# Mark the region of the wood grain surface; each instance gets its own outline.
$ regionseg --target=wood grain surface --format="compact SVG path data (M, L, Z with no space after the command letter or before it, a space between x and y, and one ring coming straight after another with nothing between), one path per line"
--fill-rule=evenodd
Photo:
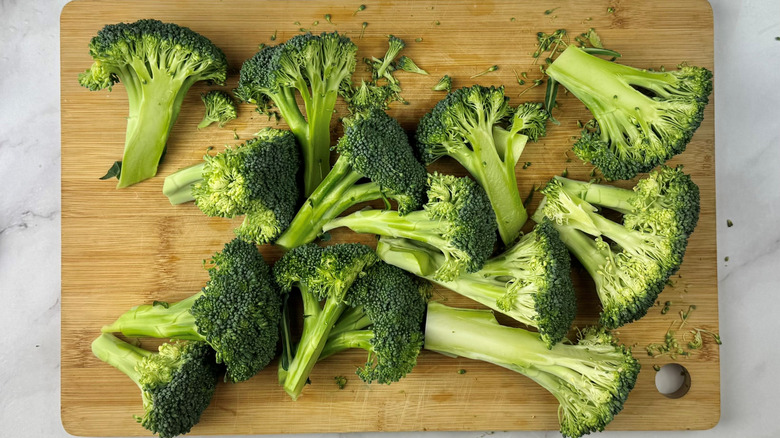
M173 207L160 192L164 176L198 161L209 148L239 143L264 126L276 126L248 105L239 106L240 118L221 129L214 126L198 131L195 127L205 111L198 95L209 88L202 82L193 87L184 102L157 177L126 189L115 190L115 181L97 180L122 153L128 100L121 83L111 91L91 92L77 85L77 74L89 67L88 41L105 24L149 18L178 23L205 35L225 51L232 69L225 90L235 87L241 63L255 53L260 43L283 42L305 28L316 32L338 30L351 36L360 48L359 57L384 55L388 33L407 40L406 54L431 73L429 77L398 72L408 105L393 104L391 112L411 134L418 119L445 95L430 89L444 73L454 77L454 86L504 84L513 104L543 98L543 86L522 95L513 70L534 79L541 75L532 60L536 32L566 28L572 35L595 27L606 46L622 53L624 64L646 68L673 67L683 61L713 69L713 25L711 8L705 0L515 2L511 1L366 1L366 10L352 16L360 2L292 1L114 1L78 0L66 6L61 17L62 170L62 417L65 430L74 435L148 435L131 416L142 411L138 388L125 376L92 356L89 345L102 326L133 305L159 300L176 301L197 292L208 277L200 263L233 237L234 221L206 217L192 204ZM353 373L366 357L360 352L348 352L319 363L298 402L292 402L276 383L275 364L245 384L222 384L193 434L248 434L326 432L454 430L557 430L557 403L554 397L522 375L488 364L423 352L414 371L402 381L388 386L363 384ZM608 428L615 430L707 429L717 424L720 413L719 349L710 339L688 358L648 357L645 346L661 341L680 310L697 305L688 325L718 331L713 107L710 102L703 123L686 150L669 164L683 163L701 189L701 217L679 274L659 298L674 303L666 316L654 307L644 319L617 330L621 341L632 346L644 369L623 411ZM571 178L588 179L592 168L569 153L578 120L587 121L590 114L573 96L559 93L559 126L551 126L547 137L527 147L521 160L532 165L517 169L522 194L567 169ZM687 395L673 400L657 392L653 365L681 363L691 374L691 386ZM596 323L598 308L591 282L581 268L574 268L580 303L576 326ZM441 288L434 295L452 305L476 305ZM375 238L336 230L332 242L355 240L371 243ZM455 161L442 160L430 168L463 175ZM267 245L261 249L271 262L279 257L279 249ZM474 80L468 77L495 64L501 69ZM347 387L340 391L332 378L338 375L349 376ZM334 121L333 140L341 133ZM356 77L366 74L361 62ZM548 15L544 8L560 6ZM331 13L333 25L323 17ZM368 23L361 39L362 22ZM536 194L530 210L539 202Z

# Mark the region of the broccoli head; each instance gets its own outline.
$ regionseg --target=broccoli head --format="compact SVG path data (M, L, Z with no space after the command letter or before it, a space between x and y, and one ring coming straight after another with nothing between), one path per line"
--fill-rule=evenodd
M422 322L424 317L426 301L429 291L429 284L393 266L380 262L368 268L364 272L352 285L347 295L347 301L350 307L343 313L329 334L328 339L320 356L320 360L347 349L354 348L361 348L369 352L366 363L355 372L363 381L370 383L375 381L386 385L399 380L411 371L414 367L423 342Z
M270 269L255 245L236 238L211 258L208 270L210 278L202 291L182 301L173 304L159 303L138 306L128 311L111 324L102 328L103 333L118 332L131 337L141 336L204 341L216 351L216 359L227 366L226 381L239 382L249 379L262 369L275 357L281 313L281 295L271 275Z
M230 218L244 214L244 221L235 231L238 236L245 240L262 244L274 241L289 225L294 215L299 196L297 174L299 165L297 148L294 137L289 131L266 128L257 133L256 137L238 146L229 148L215 156L205 155L202 163L182 169L166 177L162 191L174 205L194 200L196 204L206 215Z
M121 340L110 334L104 333L92 342L92 351L96 357L121 371L134 381L141 390L144 414L135 418L143 427L163 438L170 438L188 433L199 421L202 413L209 405L216 388L220 370L215 361L213 350L205 343L196 341L165 343L161 345L156 353L137 347Z
M541 104L529 103L514 109L510 106L503 87L485 87L476 85L471 87L458 89L450 93L422 118L417 129L417 151L423 162L429 164L443 156L449 156L455 159L476 179L486 192L495 212L499 231L504 244L509 246L519 235L522 227L528 218L518 188L515 167L528 140L536 140L545 133L545 123L549 115Z
M169 133L177 118L184 96L194 83L204 80L223 85L227 75L227 61L223 52L205 37L185 27L148 19L133 22L107 25L89 43L90 54L95 61L92 67L79 75L79 84L91 90L110 89L117 82L123 83L128 95L129 108L125 145L119 177L118 187L126 187L152 177L156 175L158 165L164 153Z
M333 326L348 306L348 292L353 283L364 274L364 270L376 263L378 258L372 249L364 245L351 243L334 245L323 248L312 244L295 247L286 253L274 266L273 270L276 281L284 292L290 292L294 286L300 291L303 303L304 321L300 339L296 347L283 352L286 356L280 361L279 380L286 392L295 400L299 397L315 364L318 360ZM286 327L282 327L283 336L288 336L292 332ZM294 344L290 339L283 339L283 345L290 346Z
M207 127L213 123L217 122L219 127L223 127L226 123L237 118L237 114L235 104L231 96L226 92L217 90L213 90L200 96L205 105L206 111L203 119L198 125L198 130Z
M427 245L443 254L444 260L432 277L437 280L451 281L464 272L475 272L479 270L493 251L496 239L496 226L495 217L486 194L478 184L466 177L460 178L449 175L433 174L428 176L427 202L422 209L402 215L398 211L366 209L332 220L323 227L324 232L341 227L346 227L360 233L370 233L384 236L410 239Z
M551 393L559 401L558 416L561 433L567 437L576 438L594 431L602 431L622 409L627 398L634 386L640 369L640 364L632 355L630 349L618 344L608 331L598 328L587 328L580 332L578 344L563 342L550 347L535 334L522 329L500 325L490 311L452 308L439 303L429 303L427 314L424 348L451 356L458 356L488 362L522 374L534 381Z
M545 71L549 76L563 85L589 108L597 123L595 131L585 130L572 148L577 156L599 168L607 180L630 179L639 173L648 171L683 151L703 120L703 113L712 90L712 73L703 67L681 65L677 71L652 71L637 69L601 59L573 46L569 46Z
M339 91L343 87L349 84L355 68L357 46L347 37L332 32L315 35L309 33L298 35L280 45L264 47L242 65L236 96L243 101L256 104L260 112L268 112L271 102L276 106L298 141L301 149L304 165L304 185L305 197L310 195L330 170L330 125ZM305 118L298 106L295 95L299 95L304 104Z
M345 132L336 147L340 155L331 171L300 209L287 230L275 241L279 245L288 249L313 241L322 231L323 225L357 203L386 198L396 200L401 215L420 208L424 201L427 174L424 167L415 157L406 134L397 121L378 108L359 112L344 120ZM366 182L359 182L364 179L370 180Z

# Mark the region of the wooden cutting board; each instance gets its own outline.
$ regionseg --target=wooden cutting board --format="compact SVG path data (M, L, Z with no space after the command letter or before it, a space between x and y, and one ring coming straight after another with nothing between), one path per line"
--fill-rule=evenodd
M622 53L624 64L646 68L673 67L683 61L713 69L713 14L706 0L519 2L515 0L426 2L391 0L366 3L366 9L354 15L360 3L323 1L113 1L81 0L66 5L61 17L62 170L62 417L65 430L74 435L148 435L131 416L142 411L138 389L129 379L92 356L89 345L102 326L133 305L159 300L176 301L198 291L208 277L200 263L232 238L233 221L205 217L194 205L171 206L161 192L163 177L200 159L209 146L240 143L262 127L276 124L242 104L239 119L220 129L214 126L198 131L195 127L205 111L198 95L209 88L203 83L193 86L184 103L157 178L117 191L114 182L97 180L122 153L128 99L121 84L111 92L91 92L77 85L77 74L89 67L88 41L104 24L148 18L179 23L205 35L224 50L232 67L226 90L235 87L241 63L255 53L260 43L283 42L305 28L316 32L338 30L351 36L360 47L359 57L383 55L390 32L408 42L406 51L430 76L398 73L408 105L395 104L390 112L412 133L418 119L445 95L430 89L444 73L454 77L454 86L504 84L512 103L543 99L543 86L522 95L514 73L528 72L530 80L541 76L532 59L536 32L566 28L573 35L595 27L606 46ZM350 352L319 363L301 398L295 403L277 386L274 366L244 384L222 384L193 434L234 434L449 430L557 430L557 402L551 395L521 375L488 364L423 352L415 370L402 381L388 386L362 384L353 371L366 357L360 352ZM709 338L690 358L648 357L645 346L661 341L680 310L696 305L688 326L718 331L713 103L688 149L670 164L683 163L701 189L702 215L679 275L659 299L674 302L666 316L654 307L645 318L618 330L619 338L634 350L644 369L623 411L608 428L615 430L707 429L717 424L720 412L719 350ZM550 126L548 137L528 146L521 160L532 165L517 170L522 194L567 169L571 178L588 179L592 168L568 153L579 120L589 120L587 110L572 95L559 94L558 126ZM690 373L690 390L680 398L667 398L656 389L653 365L662 365L678 361ZM591 282L580 268L575 274L580 300L577 326L595 323L598 310ZM435 297L452 305L474 305L450 292L437 289ZM374 237L335 232L332 241L356 240L371 243ZM455 162L443 160L430 168L463 175ZM333 379L339 375L349 376L347 387L340 391ZM280 256L276 247L261 248L271 262ZM468 77L498 64L499 70L473 80ZM334 122L334 142L340 132ZM368 23L361 38L362 22ZM545 8L558 7L547 15Z

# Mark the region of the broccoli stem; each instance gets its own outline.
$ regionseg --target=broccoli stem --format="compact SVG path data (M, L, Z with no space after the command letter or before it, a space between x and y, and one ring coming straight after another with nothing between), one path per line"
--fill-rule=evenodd
M323 231L327 231L341 227L347 227L358 233L367 233L393 237L405 238L429 244L437 248L445 248L451 245L439 235L444 226L440 221L430 220L426 211L418 210L402 216L395 210L382 210L370 209L368 210L358 211L347 216L334 219L323 226Z
M372 324L371 320L364 311L363 306L356 306L345 310L337 323L330 332L329 338L333 338L335 336L345 332L364 329Z
M283 386L284 390L295 400L299 397L326 343L330 331L344 310L346 306L340 299L333 297L326 300L324 306L318 316L305 318L303 334L298 346L296 354L289 366ZM310 324L306 324L308 318Z
M198 164L184 168L172 174L165 178L162 192L169 200L172 205L177 205L195 200L192 194L192 185L203 180L202 173L206 163L203 162Z
M136 364L144 358L150 356L154 353L123 341L110 334L103 333L92 342L92 351L100 360L109 364L125 374L136 383L140 387L139 380L141 376L136 369Z
M610 261L604 253L598 248L594 239L569 226L561 225L555 225L556 230L559 232L559 237L569 250L580 262L592 278L596 286L596 291L602 303L612 302L614 297L604 296L610 289L603 287L605 280L603 273L604 268Z
M206 341L205 337L198 332L194 317L190 311L195 301L202 296L204 292L200 292L192 296L167 307L163 305L140 305L122 315L113 323L102 328L102 333L121 333L126 336L134 337L175 338L185 340L195 340Z
M128 96L135 96L129 100L130 109L127 121L126 141L122 161L122 169L117 186L119 188L127 187L156 175L158 165L164 152L170 131L177 118L183 98L192 83L177 76L172 77L152 67L154 75L148 79L142 78L139 85L129 85Z
M589 203L614 210L624 214L632 212L634 209L631 203L631 199L635 197L635 191L617 187L574 180L562 177L556 176L555 179L560 182L564 190L575 195Z
M304 196L310 196L326 177L331 169L330 162L330 149L331 145L330 126L333 111L338 95L337 91L326 91L323 96L316 91L311 97L311 105L307 105L308 133L308 146L304 148Z
M371 342L374 336L373 330L354 330L340 333L334 336L329 336L326 344L319 356L320 361L330 356L348 349L359 348L370 351L372 347Z
M288 250L313 241L323 232L323 225L350 207L356 204L380 198L382 193L378 185L372 182L356 185L354 184L363 177L352 170L346 159L339 159L330 172L311 195L304 203L284 233L276 240L276 244Z

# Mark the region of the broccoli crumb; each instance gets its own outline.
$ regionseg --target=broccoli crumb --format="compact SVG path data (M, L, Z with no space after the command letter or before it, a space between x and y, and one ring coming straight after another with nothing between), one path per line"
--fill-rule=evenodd
M332 15L330 14L326 14L325 13L324 18L328 23L333 24L332 21Z
M544 15L551 15L555 10L559 9L557 6L556 8L550 9L544 11Z
M725 262L729 262L730 258L729 256L726 256L724 259Z
M461 375L466 374L467 370L460 368L462 369L458 369L457 373Z
M607 10L607 12L611 14L615 12L615 8L613 7L608 7Z
M661 314L667 314L670 309L670 308L673 303L670 301L666 301L664 304L664 306L661 311Z
M532 165L532 163L530 162L525 162L522 167L522 169L526 169Z
M728 219L727 218L726 225L727 223L727 227L732 227L733 225L733 224L732 220Z
M335 376L334 379L339 389L339 390L343 390L345 387L348 381L346 377L344 376Z
M660 366L656 364L657 365L653 365L653 369L657 372L660 371L661 367Z
M414 41L419 43L420 42L424 41L423 40L423 38L422 37L418 37L417 39L416 37Z
M499 66L497 65L493 65L487 69L470 77L470 78L474 78L482 76L488 73L493 72L499 69Z
M366 9L366 5L362 4L361 4L353 14L353 16L358 15L356 14Z
M360 33L359 38L362 39L365 30L368 25L367 21L362 23L362 28Z
M235 128L233 130L233 134L234 140L239 140L239 134L238 136L237 132Z

